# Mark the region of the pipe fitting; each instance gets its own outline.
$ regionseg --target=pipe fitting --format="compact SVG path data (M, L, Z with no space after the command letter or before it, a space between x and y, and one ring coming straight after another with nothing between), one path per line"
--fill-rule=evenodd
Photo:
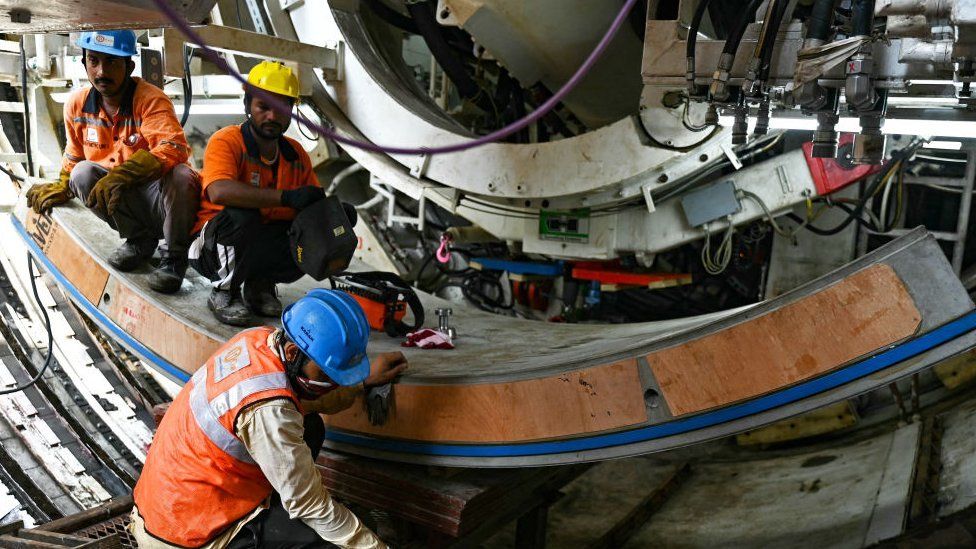
M733 108L734 120L732 127L732 133L731 137L733 145L740 145L746 143L748 138L748 106L740 105Z
M901 41L901 47L899 55L899 62L904 63L949 64L953 63L953 42L950 40L942 40L933 42L907 38Z
M822 112L817 114L818 126L814 133L812 144L811 156L815 158L834 158L837 156L839 135L836 129L836 125L839 120L838 114L833 112Z
M924 15L894 15L888 17L886 28L886 35L890 37L913 38L929 38L932 34L932 26Z
M724 53L720 56L719 62L713 77L709 90L710 97L714 100L719 102L723 102L727 101L730 95L728 84L730 77L730 72L734 62L734 57L732 54Z
M860 116L861 132L855 136L853 145L852 160L853 164L878 164L883 162L887 137L880 131L884 121L883 115L873 114Z
M923 15L929 18L945 18L950 14L954 3L952 0L875 0L874 15L888 17L895 15Z
M757 121L753 131L753 136L763 136L768 133L770 120L771 109L770 100L765 100L760 103L757 113Z
M845 84L845 98L849 107L858 112L871 110L877 101L877 94L874 89L871 74L873 70L873 60L870 53L862 50L851 57L847 64L847 78Z

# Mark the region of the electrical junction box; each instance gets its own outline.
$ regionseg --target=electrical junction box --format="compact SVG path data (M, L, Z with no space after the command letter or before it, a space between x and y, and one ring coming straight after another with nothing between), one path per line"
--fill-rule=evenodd
M733 181L725 181L712 184L688 193L682 197L681 202L685 215L690 226L698 227L719 219L723 219L740 211L741 207L740 202L736 194L736 189Z
M589 236L590 212L589 208L569 211L553 211L541 210L539 216L539 235L541 239L583 243L588 242Z

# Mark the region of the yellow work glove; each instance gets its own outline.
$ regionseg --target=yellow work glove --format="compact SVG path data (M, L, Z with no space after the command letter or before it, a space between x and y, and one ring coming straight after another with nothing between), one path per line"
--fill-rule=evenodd
M96 183L89 195L86 203L89 208L94 208L104 212L113 216L121 198L122 190L142 185L157 179L162 175L163 167L157 158L146 150L139 150L123 163L111 170Z
M50 211L54 206L62 204L70 200L74 195L70 189L69 185L70 173L66 170L61 170L58 181L33 186L27 191L26 196L28 205L37 213L41 214Z

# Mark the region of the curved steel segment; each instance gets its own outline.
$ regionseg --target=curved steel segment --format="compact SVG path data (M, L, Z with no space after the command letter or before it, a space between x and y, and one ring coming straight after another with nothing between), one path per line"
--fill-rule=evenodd
M397 388L395 412L385 425L371 426L361 404L329 417L329 446L356 453L412 462L465 466L520 466L589 461L664 450L734 434L873 390L976 345L974 306L931 236L920 229L827 276L776 299L749 308L671 322L622 325L560 325L495 316L455 305L454 323L462 334L454 351L407 351L412 369ZM20 210L15 230L84 312L136 354L173 379L184 382L234 330L215 322L204 305L210 285L195 277L174 297L148 292L145 273L115 273L103 260L118 243L107 237L99 222L81 207L65 207L49 218ZM400 341L374 333L370 352L398 350ZM312 285L303 282L282 290L285 301L296 299ZM427 295L428 308L445 303Z

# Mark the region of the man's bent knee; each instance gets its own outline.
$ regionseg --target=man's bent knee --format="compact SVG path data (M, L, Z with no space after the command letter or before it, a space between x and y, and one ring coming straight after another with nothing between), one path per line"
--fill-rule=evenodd
M189 199L195 201L199 201L200 189L200 183L199 178L194 170L185 164L181 164L176 166L163 178L162 185L163 192L181 200Z
M83 202L87 200L89 194L94 186L107 172L105 168L94 162L88 161L82 161L75 165L71 172L69 182L69 186L74 194L80 198Z

